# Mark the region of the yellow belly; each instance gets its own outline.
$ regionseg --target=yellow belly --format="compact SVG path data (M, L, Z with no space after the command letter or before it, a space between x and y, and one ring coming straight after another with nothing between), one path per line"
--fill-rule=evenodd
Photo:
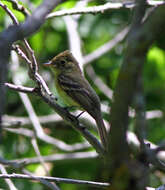
M55 85L57 93L58 102L61 106L66 107L77 107L77 109L81 109L78 103L73 100L59 85L57 81L55 81Z

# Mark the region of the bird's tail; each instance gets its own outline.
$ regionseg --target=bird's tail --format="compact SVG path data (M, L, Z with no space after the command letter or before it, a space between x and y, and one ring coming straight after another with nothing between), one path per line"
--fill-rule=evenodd
M108 143L107 138L107 133L106 128L104 124L103 120L101 116L101 114L98 114L100 115L96 118L95 119L96 123L98 127L98 131L100 136L101 141L105 149L107 150Z

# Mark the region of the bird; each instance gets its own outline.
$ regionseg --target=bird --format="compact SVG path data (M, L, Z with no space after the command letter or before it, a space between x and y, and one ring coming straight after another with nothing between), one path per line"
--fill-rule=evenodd
M103 120L101 112L101 107L100 100L98 96L87 80L85 78L79 66L79 63L69 50L60 53L52 59L46 63L43 65L45 65L50 67L54 75L55 82L55 86L58 96L64 107L71 108L69 107L79 110L85 111L94 118L97 125L98 131L101 141L102 144L105 149L107 148L107 134L105 126Z

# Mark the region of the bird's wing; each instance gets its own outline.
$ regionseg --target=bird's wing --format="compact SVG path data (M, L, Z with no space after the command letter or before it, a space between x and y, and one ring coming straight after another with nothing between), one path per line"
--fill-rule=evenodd
M81 85L76 81L71 78L71 77L65 75L61 75L58 77L58 81L63 90L64 90L68 91L66 90L73 91L83 91L85 90L82 85Z
M96 106L93 97L92 98L91 93L88 88L85 88L83 80L82 84L76 81L70 77L69 76L61 75L58 77L58 81L61 87L67 94L69 96L83 108L88 112L90 112L91 109Z

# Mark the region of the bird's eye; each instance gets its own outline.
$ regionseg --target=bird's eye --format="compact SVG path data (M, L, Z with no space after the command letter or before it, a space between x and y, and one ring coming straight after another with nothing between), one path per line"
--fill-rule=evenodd
M65 60L61 60L60 63L63 67L64 66L66 62Z

